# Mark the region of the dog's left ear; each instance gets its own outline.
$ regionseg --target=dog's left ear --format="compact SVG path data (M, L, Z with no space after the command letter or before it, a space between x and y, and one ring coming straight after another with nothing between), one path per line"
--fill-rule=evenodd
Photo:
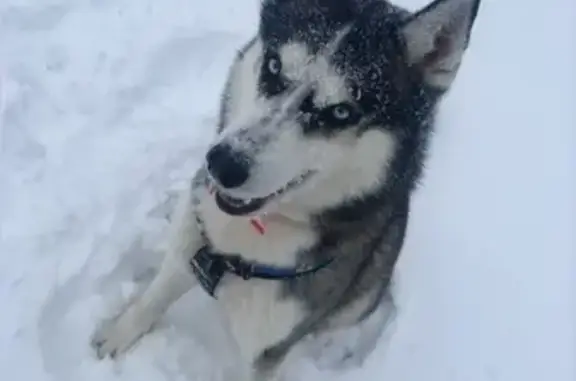
M414 14L408 19L401 29L406 45L408 63L420 70L424 80L430 85L445 90L449 88L456 75L464 53L468 45L472 28L479 8L480 0L437 0Z

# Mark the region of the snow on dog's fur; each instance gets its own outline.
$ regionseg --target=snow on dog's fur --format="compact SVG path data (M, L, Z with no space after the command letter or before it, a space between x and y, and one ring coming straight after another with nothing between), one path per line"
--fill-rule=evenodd
M100 357L125 351L158 320L169 307L197 282L190 269L190 259L205 245L220 253L240 254L243 259L273 266L294 267L328 265L301 278L277 280L245 279L227 273L215 295L223 307L248 368L247 379L271 379L290 350L304 337L364 322L382 306L387 296L395 263L402 248L412 192L422 173L429 138L433 130L437 106L457 74L479 6L479 0L438 0L414 14L382 0L263 0L258 34L242 48L231 68L223 96L218 134L187 193L182 195L173 224L172 245L158 274L148 289L120 315L97 329L93 343ZM263 235L249 222L258 216L265 228ZM379 336L371 332L363 339L375 342Z

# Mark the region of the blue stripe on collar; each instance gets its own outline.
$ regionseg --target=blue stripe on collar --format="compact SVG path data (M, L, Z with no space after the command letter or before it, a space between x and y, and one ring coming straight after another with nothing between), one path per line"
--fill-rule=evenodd
M254 278L258 279L277 280L286 280L298 278L307 275L312 274L328 266L333 261L333 257L319 265L301 268L272 266L244 260L241 256L237 255L222 254L213 251L207 246L203 246L195 255L190 262L194 273L201 285L208 294L214 297L215 291L225 273L232 273L246 280Z

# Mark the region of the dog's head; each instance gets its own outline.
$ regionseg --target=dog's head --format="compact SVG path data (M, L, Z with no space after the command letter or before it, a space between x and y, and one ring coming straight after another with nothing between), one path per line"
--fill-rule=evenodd
M470 31L477 12L479 0L438 0L413 15L381 0L263 0L258 36L242 50L232 68L223 100L222 120L218 137L207 153L206 165L217 189L216 197L220 208L232 215L246 215L260 212L268 207L288 202L297 203L311 210L329 207L374 190L390 181L391 167L399 156L408 164L397 166L395 176L402 177L409 167L421 149L422 131L433 116L435 104L452 83L468 43Z

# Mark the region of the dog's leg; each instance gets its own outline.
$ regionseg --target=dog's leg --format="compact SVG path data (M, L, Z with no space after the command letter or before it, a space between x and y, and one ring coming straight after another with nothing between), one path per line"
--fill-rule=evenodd
M189 269L189 260L200 247L202 239L194 214L192 201L190 192L186 192L178 203L173 221L170 228L172 234L169 248L158 273L149 286L142 295L129 304L119 316L104 323L95 333L92 340L92 344L96 351L99 358L103 358L107 356L114 357L130 348L137 340L151 329L153 325L173 303L190 290L196 281Z
M384 338L383 334L395 322L396 308L391 294L387 292L378 303L373 306L368 314L361 314L361 320L356 319L358 315L354 316L354 311L332 322L334 324L326 331L320 332L307 343L308 354L314 359L319 369L337 369L341 370L360 367L380 342L385 342L389 337Z

